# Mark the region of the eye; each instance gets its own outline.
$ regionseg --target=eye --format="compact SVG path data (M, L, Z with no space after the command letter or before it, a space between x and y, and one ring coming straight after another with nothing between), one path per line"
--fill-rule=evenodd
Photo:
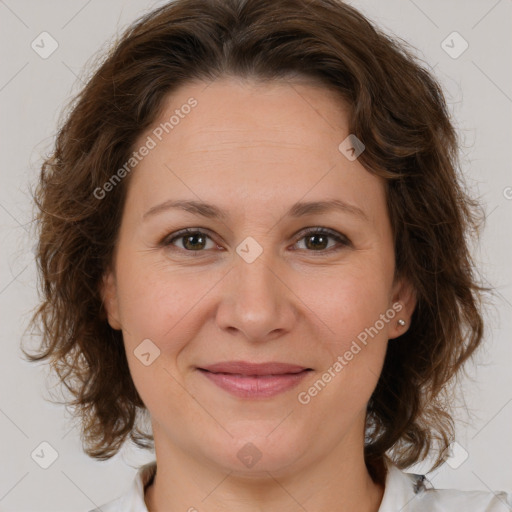
M304 247L300 248L302 250L307 250L310 252L325 252L333 250L340 250L339 244L343 247L351 246L351 244L347 237L331 229L319 227L315 227L299 233L303 235L296 244L304 240ZM336 247L336 243L329 244L330 239L338 243L338 247Z
M200 252L206 249L210 249L216 246L212 239L203 231L196 229L187 228L173 234L171 238L166 239L163 243L166 246L175 245L180 249L191 252ZM210 246L208 246L208 241L210 242Z
M301 237L296 243L298 246L303 240L305 245L298 250L305 250L309 252L326 252L335 251L351 245L350 240L342 234L328 228L314 227L300 232ZM205 250L217 248L221 249L206 232L197 228L186 228L171 235L162 241L162 245L166 247L174 246L180 250L191 253L205 252Z

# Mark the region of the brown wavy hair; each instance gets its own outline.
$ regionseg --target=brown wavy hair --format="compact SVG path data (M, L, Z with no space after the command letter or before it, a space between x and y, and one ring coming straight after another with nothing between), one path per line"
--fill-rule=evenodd
M178 87L194 80L209 81L228 76L266 81L305 77L338 91L350 108L349 131L366 144L359 160L367 170L386 179L388 209L393 230L397 275L411 281L418 299L409 330L389 344L381 377L367 407L365 459L369 468L377 468L387 457L403 469L422 460L436 448L439 452L433 468L441 464L445 450L454 437L449 389L482 340L481 291L468 247L468 235L478 235L480 208L464 189L458 158L458 141L440 85L408 44L379 30L357 10L337 0L175 0L139 18L108 51L72 104L59 128L53 152L44 161L35 193L39 287L42 299L29 324L40 328L41 344L34 355L23 352L32 362L46 358L72 396L68 402L80 422L85 453L103 461L115 455L128 437L142 448L153 448L155 439L137 423L147 411L131 379L121 333L109 326L100 294L101 278L112 261L130 174L99 201L95 194L130 157L137 137L155 121L167 96Z

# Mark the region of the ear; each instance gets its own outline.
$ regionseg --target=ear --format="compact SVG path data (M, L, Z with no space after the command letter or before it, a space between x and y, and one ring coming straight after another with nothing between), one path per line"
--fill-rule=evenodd
M100 289L100 293L109 324L114 330L121 330L121 324L119 320L119 308L117 294L117 286L115 274L110 268L103 275Z
M411 318L417 302L415 289L408 279L404 278L398 278L393 287L392 302L391 307L396 313L394 319L390 322L389 339L394 339L405 333L409 329L411 322ZM401 325L404 321L405 325Z

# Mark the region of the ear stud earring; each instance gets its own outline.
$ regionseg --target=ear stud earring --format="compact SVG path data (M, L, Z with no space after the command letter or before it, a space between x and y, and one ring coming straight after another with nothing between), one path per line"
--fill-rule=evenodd
M397 322L399 326L404 327L406 325L406 321L402 319L398 319L398 322Z

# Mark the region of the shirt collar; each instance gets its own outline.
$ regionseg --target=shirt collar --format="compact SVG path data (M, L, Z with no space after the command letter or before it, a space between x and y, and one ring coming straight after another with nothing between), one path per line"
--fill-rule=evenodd
M399 510L403 512L407 512L413 509L415 500L427 490L432 488L432 484L428 481L424 475L403 472L395 465L386 460L386 467L387 471L385 483L385 489L382 501L378 512L395 512Z

